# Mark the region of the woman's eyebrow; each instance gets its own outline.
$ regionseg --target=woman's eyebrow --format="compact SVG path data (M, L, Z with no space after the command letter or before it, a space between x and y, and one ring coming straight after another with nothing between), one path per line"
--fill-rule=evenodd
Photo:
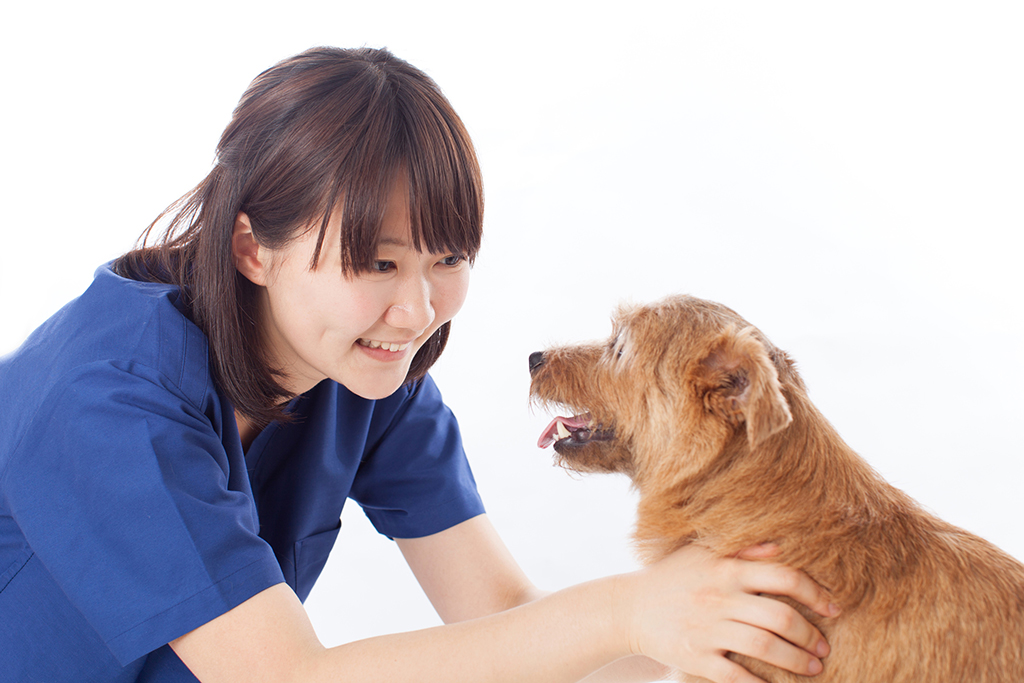
M388 237L383 237L378 240L378 246L390 246L409 247L409 243L405 240L396 238Z

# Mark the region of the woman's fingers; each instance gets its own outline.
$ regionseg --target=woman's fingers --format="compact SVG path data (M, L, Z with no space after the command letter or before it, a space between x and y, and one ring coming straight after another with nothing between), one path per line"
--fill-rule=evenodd
M838 615L839 611L838 607L831 603L827 592L803 572L785 566L766 563L750 563L743 578L745 589L752 593L764 593L772 595L789 597L806 606L823 617L833 617Z
M816 675L822 671L822 662L815 656L770 632L745 623L735 622L726 637L730 642L729 651L747 656L800 675Z
M828 655L830 649L822 633L789 605L769 597L757 596L749 596L738 609L736 620L762 629L767 633L775 634L789 643L802 649L815 657L823 657Z
M779 550L778 546L772 543L765 543L749 547L739 552L734 556L741 559L750 560L769 559L778 554Z
M695 670L691 673L711 681L725 683L767 683L762 679L756 676L740 665L724 657L718 657L708 661L705 669Z
M731 651L801 675L814 675L822 670L821 658L828 654L829 648L820 631L787 601L774 599L780 597L792 599L825 616L835 616L827 593L802 572L766 561L777 554L777 547L765 545L748 549L735 558L716 557L705 549L690 545L634 575L639 580L640 599L635 602L630 639L635 651L713 681L723 682L760 683L760 679L725 656Z

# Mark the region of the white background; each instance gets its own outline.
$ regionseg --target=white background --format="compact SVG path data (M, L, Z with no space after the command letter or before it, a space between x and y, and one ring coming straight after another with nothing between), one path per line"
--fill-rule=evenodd
M552 588L635 567L628 541L635 502L623 478L569 477L533 444L550 417L529 408L527 356L546 345L605 336L613 306L687 291L734 307L796 358L817 404L852 445L890 480L939 514L1024 558L1024 449L1021 445L1024 372L1021 257L1024 252L1024 16L1018 2L629 2L455 2L180 2L173 3L20 3L4 12L0 276L0 354L15 348L29 331L88 285L95 267L129 248L151 218L206 175L220 131L249 79L278 60L316 44L386 46L434 76L463 117L478 147L487 190L486 236L470 295L435 375L457 415L490 515L528 574L542 587ZM352 505L335 553L307 605L325 644L437 623L393 545L375 534Z

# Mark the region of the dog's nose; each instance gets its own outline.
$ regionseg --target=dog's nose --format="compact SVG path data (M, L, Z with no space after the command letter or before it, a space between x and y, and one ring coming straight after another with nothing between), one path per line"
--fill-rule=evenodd
M529 357L529 368L531 375L535 372L537 368L544 364L544 352L533 352Z

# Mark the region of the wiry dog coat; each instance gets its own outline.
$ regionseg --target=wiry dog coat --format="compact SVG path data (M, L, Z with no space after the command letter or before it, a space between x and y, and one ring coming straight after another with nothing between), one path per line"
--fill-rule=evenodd
M651 562L687 544L698 543L726 557L765 541L779 545L780 552L773 560L801 569L829 591L843 614L827 620L801 607L801 612L824 633L833 650L816 682L827 683L1024 683L1024 565L985 541L927 513L908 496L887 483L851 450L813 405L790 359L728 307L688 297L674 297L654 305L620 311L612 337L605 343L558 348L531 355L532 393L541 402L565 405L580 415L556 419L541 437L540 445L553 444L564 466L583 471L624 472L632 478L640 495L636 539L643 557ZM810 681L749 658L735 657L754 673L773 682Z

